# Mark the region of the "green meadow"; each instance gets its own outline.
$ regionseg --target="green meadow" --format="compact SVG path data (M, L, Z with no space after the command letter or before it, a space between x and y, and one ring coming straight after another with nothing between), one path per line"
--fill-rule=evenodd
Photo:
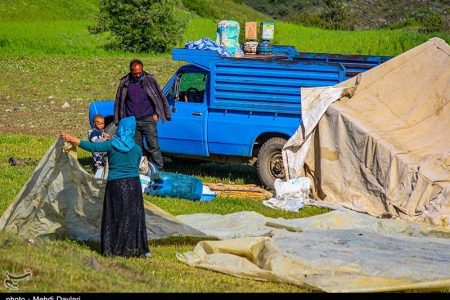
M29 0L15 1L5 0L0 3L0 55L60 55L83 56L121 56L125 53L105 50L101 47L106 44L107 34L91 35L88 31L88 26L93 24L94 14L98 9L96 5L97 1L89 0L66 1L62 0L44 1L35 1ZM275 44L295 46L299 51L312 52L351 54L384 55L397 55L424 42L435 35L449 42L450 34L423 34L408 30L376 30L354 31L338 31L310 28L283 22L275 22ZM177 8L178 12L189 20L188 26L184 34L183 41L177 46L182 47L185 42L196 40L203 37L215 39L216 21L200 17L181 8ZM263 20L269 18L249 8L242 10L240 6L230 0L213 2L217 7L221 3L228 3L228 16L236 16L236 20ZM225 15L226 11L219 14Z
M1 0L0 5L0 106L0 214L4 213L30 177L39 161L57 136L60 127L67 129L82 128L77 133L87 130L87 107L92 99L113 99L118 80L127 70L129 60L136 57L143 58L162 86L181 63L170 61L171 54L131 53L105 50L108 34L92 35L88 30L98 9L98 0ZM257 281L239 278L207 270L187 266L177 260L174 254L192 250L199 240L191 238L173 238L149 242L154 258L146 260L140 259L108 258L100 256L98 243L89 244L72 241L37 240L32 242L10 233L0 232L0 274L7 272L19 274L29 267L33 272L32 280L20 284L20 292L307 292L308 290L289 284ZM295 46L299 51L329 53L382 55L394 56L410 49L435 36L450 42L449 34L423 34L408 30L334 31L307 27L275 21L275 44ZM274 210L264 207L260 201L236 198L218 198L211 202L196 202L177 199L144 196L146 200L173 214L204 213L224 214L248 210L272 217L299 218L327 212L324 208L306 207L297 213ZM169 162L166 170L196 176L206 182L222 182L240 184L257 182L255 170L248 166L210 163L180 166ZM178 46L183 47L184 43L206 37L215 39L217 20L201 17L179 6L176 10L189 20L183 39ZM223 18L250 21L270 20L269 17L229 0L210 2ZM7 162L11 156L27 159L29 165L12 167ZM89 171L89 153L79 150L79 162ZM23 123L20 132L6 131L9 120ZM60 105L67 101L74 107L69 113L61 112ZM77 127L67 121L69 114L79 117ZM34 125L44 128L39 134L30 134ZM4 115L17 112L17 119L3 119ZM22 121L18 116L27 116L29 121ZM11 292L1 285L0 292Z

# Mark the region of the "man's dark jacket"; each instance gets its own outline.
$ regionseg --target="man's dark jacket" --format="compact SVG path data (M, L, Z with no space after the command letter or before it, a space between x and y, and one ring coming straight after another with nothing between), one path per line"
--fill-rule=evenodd
M145 75L143 79L143 86L148 96L149 100L153 102L155 109L155 111L158 116L163 122L166 120L171 120L171 114L168 102L166 98L156 80L151 74L144 72ZM117 125L122 118L126 117L125 112L125 100L127 96L128 85L130 80L131 73L130 73L121 78L119 86L116 94L114 106L114 123Z

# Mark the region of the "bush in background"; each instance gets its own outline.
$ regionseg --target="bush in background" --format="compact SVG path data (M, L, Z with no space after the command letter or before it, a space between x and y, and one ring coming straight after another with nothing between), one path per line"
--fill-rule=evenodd
M425 33L438 32L442 30L444 30L444 21L442 16L440 13L428 10L424 11L422 11L418 13L417 19L420 25L419 31Z
M100 0L99 5L99 11L96 17L95 25L89 27L89 31L94 34L105 32L111 32L111 38L108 47L112 49L133 52L149 52L162 53L169 52L182 38L186 25L186 20L182 17L175 13L174 8L179 4L179 0L161 0L157 1L149 0L136 0L132 1L110 0Z
M345 3L341 0L325 0L323 10L321 14L321 18L325 23L325 29L330 29L353 30L354 24L351 22L352 18L348 11L345 7Z
M355 25L355 21L353 16L350 11L347 7L347 3L341 0L324 0L322 6L320 10L316 10L301 12L297 14L294 14L287 19L288 21L304 25L302 26L315 27L336 30L354 30Z

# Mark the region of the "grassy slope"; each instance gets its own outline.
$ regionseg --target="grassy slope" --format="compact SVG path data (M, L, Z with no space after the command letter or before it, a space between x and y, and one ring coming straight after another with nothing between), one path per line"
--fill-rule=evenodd
M98 10L98 0L54 0L50 1L30 0L22 0L18 1L8 0L4 0L0 2L0 52L7 55L12 54L72 54L97 55L105 52L103 49L96 49L103 44L105 35L99 37L88 35L87 26L94 15Z
M40 20L49 20L53 21L70 20L85 20L93 16L98 10L98 0L44 0L2 0L0 6L0 15L2 21L19 21L24 22Z
M4 74L16 74L16 76L3 76L0 82L0 100L22 105L25 112L37 115L31 105L37 101L47 102L50 95L58 105L68 100L74 106L73 98L81 96L83 112L89 99L112 98L118 76L126 71L127 62L137 54L108 52L99 48L105 41L105 36L90 36L86 30L93 13L97 10L97 0L56 0L50 1L28 0L2 0L0 5L0 71ZM11 234L0 233L0 272L22 273L25 268L32 268L33 279L20 285L22 291L190 291L233 291L237 292L248 291L303 291L297 287L285 284L265 283L237 278L209 271L186 266L175 259L175 253L191 250L196 240L179 240L153 241L151 246L155 255L151 260L111 258L102 258L95 250L99 245L88 246L66 241L49 241L31 244ZM389 55L395 55L426 40L428 36L397 32L335 32L302 27L276 22L276 42L280 44L291 44L304 51L331 52ZM33 172L35 165L23 167L10 167L6 160L12 156L38 161L56 136L42 137L18 135L0 135L0 214L4 212ZM268 216L290 218L312 215L325 211L317 208L306 208L299 213L291 213L271 210L263 207L259 202L242 199L218 199L210 203L197 203L183 200L154 198L146 196L147 200L174 214L201 212L227 213L243 210L253 210ZM217 164L181 170L172 169L213 181L247 182L252 180L252 171L241 169L220 170L227 175L217 175ZM203 37L215 38L216 22L193 15L183 41L194 40ZM168 56L139 55L149 60L149 69L154 72L161 83L166 81L177 64L168 62ZM88 153L80 151L80 158L87 168ZM64 124L64 118L62 113L60 121L67 129L71 124ZM229 9L230 17L238 13Z
M2 132L17 133L16 128L23 128L22 132L39 135L51 135L55 136L64 130L83 137L86 135L88 106L92 100L113 99L118 85L119 79L128 72L128 62L136 56L132 54L123 54L123 57L77 57L57 55L35 56L8 56L0 58L0 74L14 74L14 76L0 76L0 107L2 111L0 115L0 126ZM155 75L160 84L164 85L173 73L182 64L171 60L168 56L142 57L146 70ZM66 101L72 106L67 109L60 108Z
M175 259L176 252L191 251L198 240L192 239L174 239L149 243L154 256L147 260L143 259L105 258L92 249L99 249L97 244L86 245L68 241L51 241L30 243L12 234L6 233L0 233L0 270L3 275L6 271L13 274L22 274L26 268L31 269L33 276L29 281L19 282L19 292L256 292L299 292L306 291L295 286L282 283L263 282L239 278L203 269L190 267ZM12 292L1 285L0 292Z
M231 19L235 20L239 22L244 22L247 20L262 21L271 19L271 17L262 13L247 5L243 3L237 3L232 0L198 0L193 2L198 4L200 1L202 4L192 11L197 14L206 18L213 19L217 21L225 19ZM190 3L192 0L181 0L182 3ZM189 4L188 5L184 9L189 11Z
M87 27L92 21L92 16L97 10L96 1L90 0L64 1L65 0L39 1L28 0L14 1L8 0L0 2L0 55L30 55L57 54L81 56L124 56L121 52L106 51L100 47L106 43L106 34L98 35L92 35L88 33ZM356 32L334 31L311 28L280 22L276 22L275 44L294 45L301 51L355 54L397 55L425 41L434 35L395 30L355 31ZM190 22L180 46L186 42L205 37L215 38L216 24L217 20L206 19L185 11L178 9L180 13L188 16ZM232 19L248 21L270 19L249 8L239 9L243 7L230 0L226 1L210 1L220 12L221 19ZM438 34L442 38L450 42L450 35Z

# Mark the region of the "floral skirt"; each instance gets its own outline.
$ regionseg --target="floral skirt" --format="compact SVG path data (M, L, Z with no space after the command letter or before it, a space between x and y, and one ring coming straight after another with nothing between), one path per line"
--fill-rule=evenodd
M101 233L101 250L103 255L108 256L132 256L137 257L144 256L149 250L148 245L143 198L139 176L132 178L126 178L107 181L103 206L102 224Z

